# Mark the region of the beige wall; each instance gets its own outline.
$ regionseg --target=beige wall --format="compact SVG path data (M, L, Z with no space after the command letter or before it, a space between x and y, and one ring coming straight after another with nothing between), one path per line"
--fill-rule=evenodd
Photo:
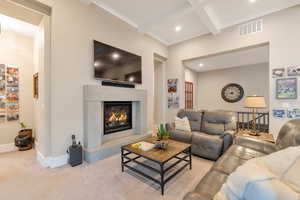
M300 15L300 5L268 16L264 17L264 27L263 32L244 36L239 36L239 31L237 26L224 30L217 36L208 35L200 37L175 45L169 47L169 62L167 73L168 77L178 77L182 83L184 80L184 68L182 64L182 60L194 58L227 51L268 42L270 43L270 69L269 73L270 85L269 97L270 101L270 109L282 106L284 102L288 102L290 106L300 106L300 101L298 100L281 101L275 99L275 82L271 77L271 69L278 67L285 67L292 64L300 64L299 49L300 51L300 41L299 37L300 33L299 23ZM289 119L276 119L272 117L270 119L270 131L276 136L281 126ZM172 119L178 110L169 110L167 117L167 119ZM182 86L181 88L181 95L184 95ZM184 103L181 97L181 107Z
M198 107L201 109L206 109L210 110L217 109L221 109L231 111L248 111L248 109L244 108L243 103L246 96L256 95L265 97L267 105L269 105L269 81L268 77L269 71L269 63L263 63L261 64L230 68L226 69L209 71L200 73L198 73ZM223 100L221 96L221 92L223 87L230 83L236 83L242 86L244 90L244 98L238 102L234 103L229 103Z
M83 85L86 84L96 83L93 76L93 41L94 39L142 56L143 84L137 87L147 89L148 94L148 123L148 130L152 128L153 119L154 91L154 53L167 57L167 48L163 45L155 40L139 32L134 28L103 10L93 5L88 6L82 3L78 0L61 0L57 1L49 0L42 0L40 1L52 7L51 26L51 111L51 156L57 156L65 154L67 148L71 141L71 134L76 134L82 142L83 132Z
M8 65L15 66L19 68L19 75L20 79L19 88L20 117L20 121L25 123L29 128L33 128L33 89L32 78L34 65L33 62L33 39L10 31L9 30L3 29L0 35L0 63ZM0 123L0 144L7 144L14 143L14 139L20 129L19 121L14 121L10 122Z

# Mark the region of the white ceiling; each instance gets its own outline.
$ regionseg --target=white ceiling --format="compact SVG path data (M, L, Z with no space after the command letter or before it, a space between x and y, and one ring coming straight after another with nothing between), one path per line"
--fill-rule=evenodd
M159 40L167 45L169 45L209 33L218 34L222 29L254 19L255 19L286 8L300 4L300 0L258 0L254 3L250 3L250 0L132 0L128 1L122 0L79 0L86 3L90 3L92 2L108 11L135 27L140 31L145 33ZM183 28L180 32L175 32L174 28L179 25Z
M30 37L34 37L36 33L38 30L38 26L19 20L15 18L10 17L0 14L0 20L1 28L1 32L8 30L24 35ZM1 38L1 33L0 36Z
M202 72L222 69L236 67L253 65L261 63L268 63L269 61L269 45L258 47L245 49L213 56L202 58L194 59L186 61L183 62L184 66L189 68L197 72ZM201 68L200 63L204 65Z

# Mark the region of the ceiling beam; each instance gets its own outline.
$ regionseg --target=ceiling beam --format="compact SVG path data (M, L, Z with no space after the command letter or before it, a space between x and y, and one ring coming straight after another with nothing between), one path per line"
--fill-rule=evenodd
M207 27L210 32L215 35L219 33L220 33L220 29L217 26L214 19L210 16L205 8L205 6L208 2L210 0L187 0L192 7L195 12L199 17L202 23L203 24Z

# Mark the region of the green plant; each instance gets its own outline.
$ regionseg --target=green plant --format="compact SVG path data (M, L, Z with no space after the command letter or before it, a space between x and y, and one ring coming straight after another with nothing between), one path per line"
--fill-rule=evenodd
M170 135L169 131L167 131L166 126L167 125L161 124L160 123L160 127L158 129L157 136L159 140L161 140L165 138L165 137L169 137Z
M21 129L26 129L27 128L25 124L22 122L19 123L21 127Z

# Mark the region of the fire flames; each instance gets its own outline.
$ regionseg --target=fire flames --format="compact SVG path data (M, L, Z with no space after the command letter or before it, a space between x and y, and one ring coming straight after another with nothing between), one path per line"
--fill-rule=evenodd
M127 120L127 116L126 112L112 112L112 113L108 120L110 122L114 122L114 121L116 122L125 121Z

